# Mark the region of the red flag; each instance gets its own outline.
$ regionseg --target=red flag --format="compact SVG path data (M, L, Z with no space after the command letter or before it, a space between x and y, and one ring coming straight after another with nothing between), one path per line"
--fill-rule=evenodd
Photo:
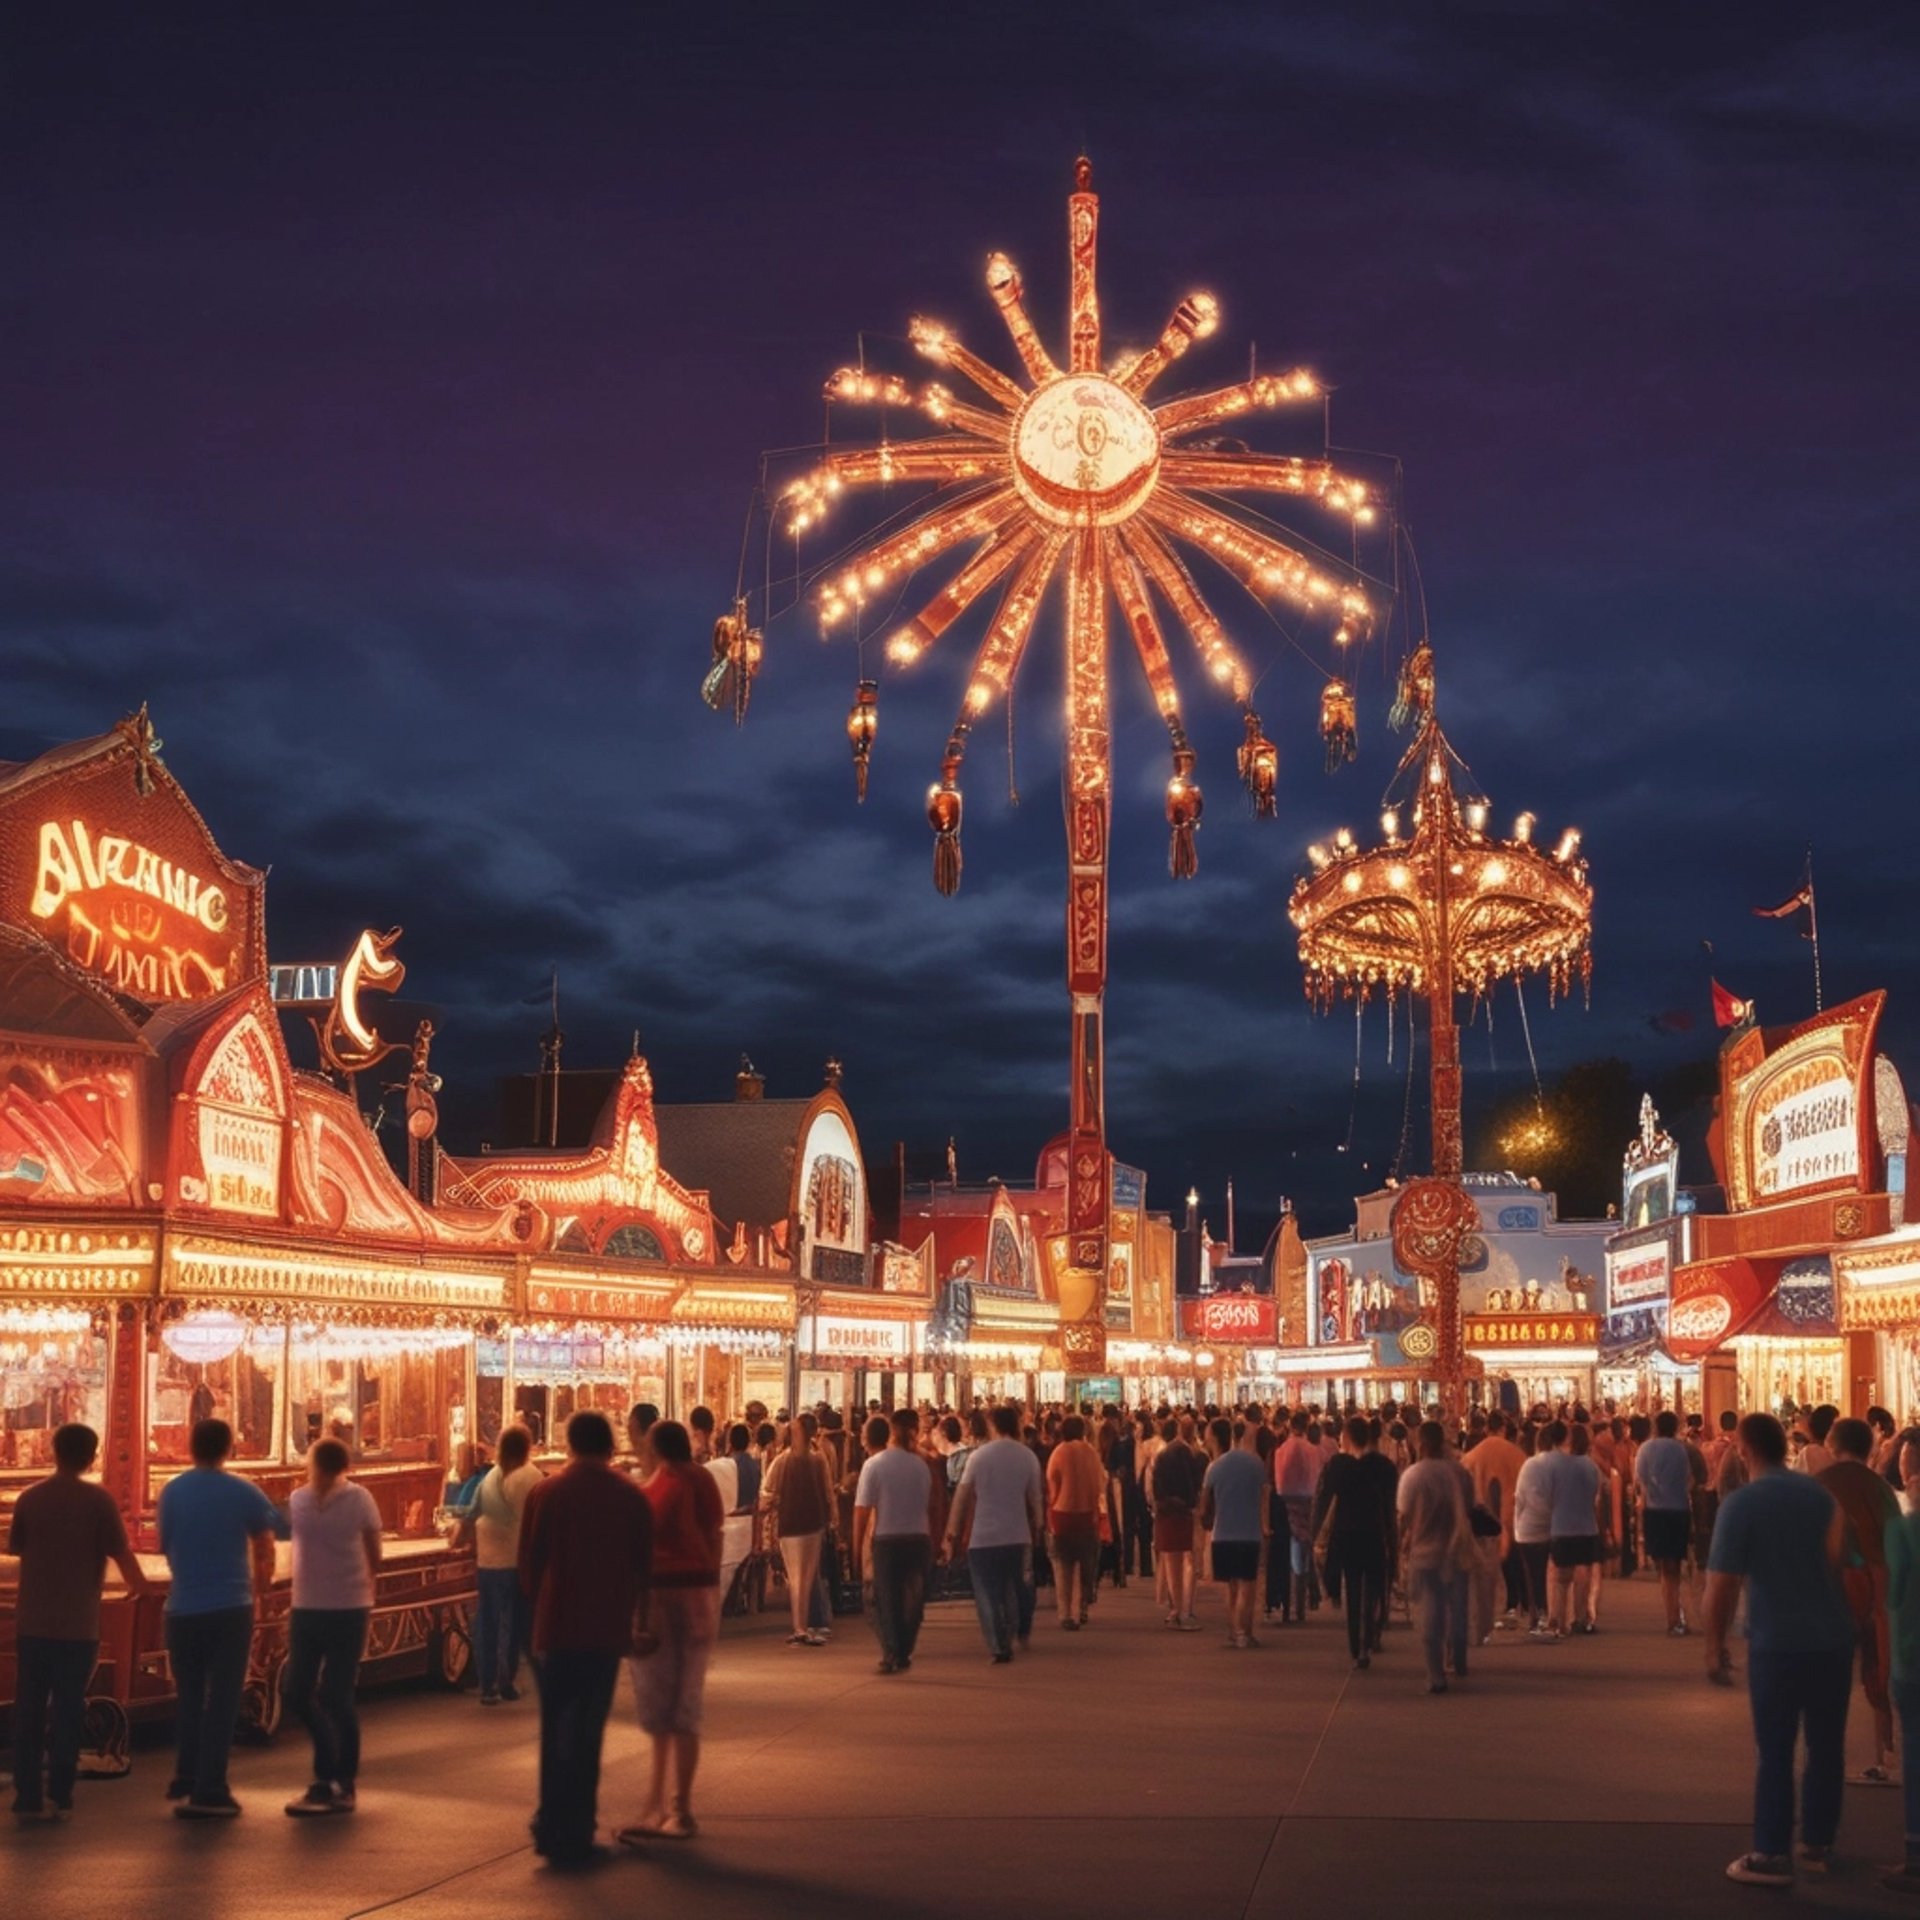
M1755 917L1775 919L1788 919L1805 912L1811 917L1814 897L1810 879L1793 895L1776 905L1768 907L1758 907L1752 910ZM1810 937L1808 928L1802 927L1803 937Z
M1753 1002L1735 997L1715 979L1710 981L1716 1025L1721 1028L1732 1028L1746 1023L1753 1018Z

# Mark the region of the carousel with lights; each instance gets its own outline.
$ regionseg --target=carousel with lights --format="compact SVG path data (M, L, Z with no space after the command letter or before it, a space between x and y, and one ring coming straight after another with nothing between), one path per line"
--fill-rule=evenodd
M1323 1011L1336 999L1410 995L1425 1001L1429 1021L1432 1173L1401 1188L1391 1215L1395 1260L1434 1302L1434 1365L1445 1399L1458 1404L1467 1372L1460 1306L1460 1255L1480 1216L1463 1182L1460 1056L1455 996L1484 997L1504 980L1543 974L1556 997L1589 983L1592 893L1576 830L1568 828L1550 850L1535 842L1535 817L1523 812L1506 838L1490 831L1490 809L1438 722L1433 649L1423 643L1403 668L1399 710L1417 729L1385 798L1379 842L1364 848L1348 829L1308 849L1311 872L1296 883L1289 909L1309 998Z
M904 671L920 664L973 605L997 589L927 801L938 890L953 895L962 879L963 765L974 728L1012 692L1050 592L1058 584L1065 663L1064 796L1068 842L1067 971L1071 1025L1067 1283L1062 1286L1062 1346L1070 1374L1094 1374L1104 1366L1111 1169L1103 1096L1112 793L1110 613L1117 612L1166 729L1171 763L1165 796L1171 874L1192 877L1203 804L1195 749L1184 726L1164 620L1191 639L1205 676L1242 709L1237 771L1259 816L1275 814L1279 753L1253 703L1253 678L1182 554L1195 553L1262 603L1277 601L1345 646L1370 633L1376 616L1358 567L1328 558L1247 502L1294 503L1338 521L1351 547L1382 510L1370 486L1329 460L1253 452L1237 434L1262 413L1324 405L1323 388L1304 370L1265 374L1154 404L1151 390L1220 321L1216 299L1198 291L1180 302L1150 347L1109 360L1095 275L1099 203L1083 158L1068 205L1069 305L1065 361L1054 359L1028 314L1020 273L1003 253L987 259L985 288L1007 327L1023 377L1013 378L969 349L951 328L921 317L910 324L913 348L972 392L851 366L825 383L828 404L918 413L932 431L834 450L777 495L782 530L797 542L819 530L850 491L879 487L936 489L887 536L798 571L828 635L881 626L885 662ZM744 590L716 627L705 697L740 719L766 644ZM878 682L863 669L846 724L862 799L878 731ZM1355 706L1346 678L1330 678L1320 718L1330 768L1352 756ZM904 621L885 613L913 575L962 550L968 555L936 595Z

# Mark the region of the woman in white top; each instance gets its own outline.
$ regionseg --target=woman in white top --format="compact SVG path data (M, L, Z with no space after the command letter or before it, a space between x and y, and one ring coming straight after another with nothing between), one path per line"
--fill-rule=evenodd
M519 1698L515 1681L524 1632L524 1611L519 1592L517 1567L521 1517L529 1491L543 1478L538 1468L530 1464L531 1436L525 1426L507 1427L498 1438L497 1463L485 1476L476 1496L473 1511L463 1531L469 1532L476 1555L477 1603L472 1637L483 1707Z
M381 1558L381 1516L371 1493L346 1477L351 1457L343 1443L329 1437L315 1443L309 1455L310 1483L295 1490L290 1501L293 1566L285 1702L311 1732L314 1759L312 1784L285 1809L295 1816L331 1815L353 1811L360 1742L354 1695Z

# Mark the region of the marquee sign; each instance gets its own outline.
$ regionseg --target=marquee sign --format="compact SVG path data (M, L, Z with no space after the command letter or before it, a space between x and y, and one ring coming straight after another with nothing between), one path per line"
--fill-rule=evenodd
M263 873L227 860L184 795L158 760L151 730L140 715L79 754L67 748L17 770L0 785L0 916L56 946L71 963L120 992L149 1005L210 998L263 973Z
M1214 1342L1274 1345L1276 1338L1275 1302L1268 1296L1234 1294L1184 1300L1180 1303L1182 1334L1189 1339Z
M1468 1349L1485 1352L1505 1348L1517 1350L1585 1349L1598 1347L1600 1316L1593 1314L1470 1314L1463 1316L1463 1343Z
M1617 1252L1609 1251L1608 1304L1613 1309L1644 1306L1665 1300L1670 1290L1672 1254L1670 1245L1663 1239L1649 1244Z
M1875 1037L1886 995L1875 991L1784 1031L1747 1031L1728 1044L1721 1057L1730 1203L1735 1212L1822 1192L1874 1191L1876 1138L1873 1100Z
M1676 1360L1691 1360L1701 1358L1754 1319L1770 1298L1782 1263L1735 1258L1683 1266L1675 1276L1667 1329L1667 1348Z

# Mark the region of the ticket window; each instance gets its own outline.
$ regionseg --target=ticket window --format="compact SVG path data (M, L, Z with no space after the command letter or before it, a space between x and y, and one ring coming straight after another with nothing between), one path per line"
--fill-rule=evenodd
M108 1339L84 1309L0 1309L0 1471L39 1475L53 1470L52 1435L60 1425L80 1421L103 1435L107 1429Z
M196 1423L214 1417L226 1421L234 1434L232 1461L237 1466L279 1464L283 1458L279 1419L286 1368L287 1332L283 1326L250 1324L232 1315L209 1313L170 1323L151 1336L147 1358L150 1457L159 1465L184 1466L191 1462L190 1437Z

